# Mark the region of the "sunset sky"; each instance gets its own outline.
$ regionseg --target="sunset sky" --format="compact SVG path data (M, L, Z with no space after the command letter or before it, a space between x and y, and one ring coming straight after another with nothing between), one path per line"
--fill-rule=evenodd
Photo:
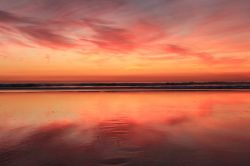
M250 81L250 0L0 0L0 81Z

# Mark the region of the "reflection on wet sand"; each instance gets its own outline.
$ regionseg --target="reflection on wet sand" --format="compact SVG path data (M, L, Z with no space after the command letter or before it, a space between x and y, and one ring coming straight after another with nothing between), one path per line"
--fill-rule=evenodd
M233 102L231 94L220 93L215 95L207 94L200 95L202 99L190 98L190 94L180 94L172 101L164 102L163 97L170 99L168 94L160 94L156 93L148 98L143 95L131 96L131 99L119 94L108 96L112 99L116 98L115 102L106 103L110 109L105 108L105 112L92 115L85 110L80 119L73 118L68 120L62 119L49 122L42 121L38 126L35 122L29 123L19 123L19 127L10 123L8 127L1 125L0 144L0 166L54 166L110 166L114 165L119 166L135 166L139 165L148 166L163 166L167 165L176 166L182 165L193 166L224 166L233 165L246 166L250 165L250 133L248 132L250 128L250 102L249 93L239 94L233 94L240 97ZM117 103L124 106L122 113L110 111ZM182 103L189 111L182 111L185 109L175 99L179 97L182 101L186 98L189 103ZM88 99L93 105L93 99L101 103L100 95ZM141 112L136 109L141 104L146 109ZM142 98L152 103L142 103ZM123 102L127 104L128 112L124 111L126 106ZM23 121L17 117L16 121ZM144 111L148 109L152 110L150 112ZM159 111L155 114L151 112ZM43 100L39 99L38 103ZM131 100L131 104L127 102ZM134 105L131 106L132 101Z
M142 165L149 166L153 165L157 166L164 165L206 165L204 166L216 165L220 166L225 165L249 165L250 161L249 156L250 152L249 139L245 139L236 136L234 140L241 142L231 144L230 137L225 137L227 133L215 133L219 135L207 135L210 142L201 142L193 146L187 143L185 144L186 140L178 142L168 139L168 132L159 131L142 126L125 119L113 119L101 123L89 131L80 128L81 126L74 124L52 124L35 129L22 139L14 143L7 143L12 146L6 146L2 145L0 152L0 162L2 166L16 166L20 165L31 166L48 165L73 166L86 165L90 166L101 165ZM215 145L223 141L225 145ZM83 140L91 138L91 141ZM237 146L237 144L243 144L243 146ZM216 144L210 146L209 143ZM216 139L223 139L219 141Z

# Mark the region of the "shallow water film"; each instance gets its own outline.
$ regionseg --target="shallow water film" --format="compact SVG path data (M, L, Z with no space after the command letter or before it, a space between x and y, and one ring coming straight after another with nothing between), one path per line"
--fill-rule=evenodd
M110 166L164 166L168 165L175 166L222 166L227 165L250 166L250 92L231 91L227 92L203 92L34 92L30 93L18 92L0 93L0 166L7 166Z

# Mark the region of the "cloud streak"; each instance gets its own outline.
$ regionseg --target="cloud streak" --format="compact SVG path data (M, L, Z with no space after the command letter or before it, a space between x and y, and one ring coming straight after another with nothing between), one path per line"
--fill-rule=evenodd
M21 17L6 11L0 10L0 23L14 23L18 24L23 23L34 23L36 22L27 17Z
M74 47L74 45L72 41L70 39L56 33L51 30L34 26L31 26L27 27L22 27L18 29L23 33L23 34L28 36L29 37L35 42L42 45L53 48L65 48L63 47L69 48Z

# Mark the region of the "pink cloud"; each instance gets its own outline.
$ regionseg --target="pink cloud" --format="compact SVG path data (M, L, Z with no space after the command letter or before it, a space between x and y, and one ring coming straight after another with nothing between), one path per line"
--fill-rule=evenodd
M213 64L236 64L247 63L250 61L246 58L241 58L229 57L217 57L214 55L210 53L202 51L197 51L184 47L176 45L170 44L165 48L165 53L169 54L173 54L177 55L176 57L172 57L172 59L185 58L191 57L195 57L201 60L206 63Z
M73 42L73 41L66 37L56 33L49 29L37 27L35 26L30 26L26 27L23 27L19 28L20 32L27 36L36 43L41 44L41 45L53 48L70 48L75 46Z
M183 1L149 0L138 0L134 1L126 0L59 0L41 0L36 2L29 0L0 1L0 33L7 39L14 44L18 43L26 47L25 40L43 47L58 49L77 49L76 51L85 49L83 45L87 44L95 46L87 49L94 49L90 51L104 51L127 54L139 51L147 52L149 60L155 55L155 59L160 59L157 53L162 51L161 45L170 43L163 48L164 54L174 54L175 56L165 59L197 58L201 63L220 64L235 64L248 62L248 58L244 57L235 57L243 51L248 52L249 40L248 30L249 24L249 3L243 0L237 1L230 0L226 1L199 1L187 0ZM192 44L184 44L197 38L196 44L202 43L206 40L212 44L207 44L207 48L199 50L192 48ZM217 46L238 51L234 55L221 58L220 53L224 54L225 50L216 50ZM183 40L187 41L180 45L177 41ZM205 50L211 50L211 49L216 51L211 52ZM23 40L19 38L22 36Z
M31 19L32 18L26 17L22 17L11 13L6 11L0 10L0 23L34 23L36 22Z

